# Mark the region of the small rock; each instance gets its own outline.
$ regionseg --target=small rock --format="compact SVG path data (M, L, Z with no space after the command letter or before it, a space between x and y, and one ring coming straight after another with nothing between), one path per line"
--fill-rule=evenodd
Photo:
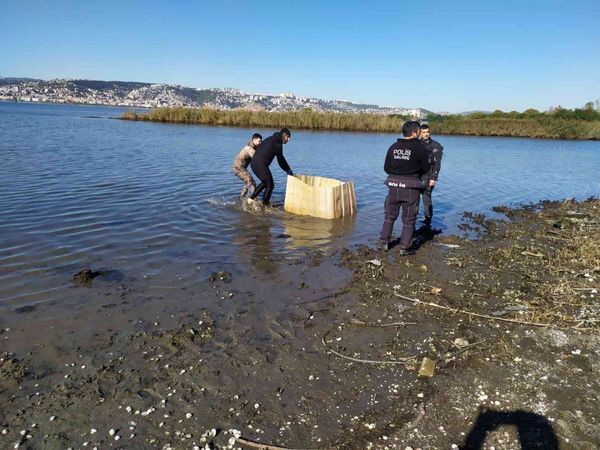
M73 276L73 282L76 284L87 286L91 285L91 283L93 279L96 274L89 269L84 269L77 273Z
M469 344L469 342L465 339L460 338L456 338L453 342L454 345L459 348L463 348L468 346Z
M419 271L423 273L427 273L428 271L428 267L425 265L420 265L419 267Z
M90 431L90 434L94 434L97 433L98 430L94 428L93 427Z
M460 248L460 245L456 244L448 243L435 243L435 245L452 249L459 248Z
M193 414L189 412L188 413L187 412L185 416L188 420L189 419L193 416Z
M156 408L150 407L149 409L141 413L142 416L147 416L156 410L154 409Z
M213 272L211 276L209 277L209 281L214 282L218 281L222 281L226 283L230 283L232 279L232 274L226 271L221 271L219 272Z
M109 431L109 435L112 436L114 436L116 433L115 429L110 429Z

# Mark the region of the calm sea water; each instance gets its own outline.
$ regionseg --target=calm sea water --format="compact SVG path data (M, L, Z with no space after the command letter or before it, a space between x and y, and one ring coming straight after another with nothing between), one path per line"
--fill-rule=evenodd
M233 157L255 130L266 136L275 130L157 124L114 120L123 110L107 107L0 103L0 308L42 302L58 302L72 290L71 275L84 267L109 269L133 282L142 280L165 292L198 285L215 268L276 279L278 264L312 248L324 252L359 243L374 244L380 229L385 195L383 164L385 152L398 135L355 133L295 131L284 153L295 172L355 181L359 213L352 219L330 221L296 216L280 211L261 216L244 211L236 197L242 185L230 172ZM464 210L488 213L493 206L572 197L580 199L599 194L600 142L588 142L440 136L439 140L445 148L440 181L434 192L435 225L447 233L455 232ZM276 185L273 201L282 204L286 177L273 162Z

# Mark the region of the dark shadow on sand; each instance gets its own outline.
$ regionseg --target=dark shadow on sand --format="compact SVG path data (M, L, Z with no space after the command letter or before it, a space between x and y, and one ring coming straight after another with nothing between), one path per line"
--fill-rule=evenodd
M507 411L481 410L475 422L464 443L460 448L462 450L482 450L488 434L504 426L515 426L517 430L521 447L521 450L559 450L558 439L550 422L544 416L521 410Z

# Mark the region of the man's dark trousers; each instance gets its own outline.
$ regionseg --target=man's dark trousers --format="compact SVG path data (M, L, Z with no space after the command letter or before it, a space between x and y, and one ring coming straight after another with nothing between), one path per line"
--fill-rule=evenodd
M434 187L428 187L422 191L424 211L424 218L426 222L431 222L432 217L433 213L432 198L432 191Z
M385 203L385 214L384 221L381 233L381 240L387 242L390 240L394 224L402 208L402 218L403 226L399 244L400 248L405 250L409 248L411 244L415 226L419 203L421 190L412 188L388 187L388 193Z

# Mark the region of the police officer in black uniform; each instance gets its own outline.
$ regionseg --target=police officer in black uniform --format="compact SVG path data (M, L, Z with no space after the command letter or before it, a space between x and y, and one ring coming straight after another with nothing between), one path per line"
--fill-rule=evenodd
M441 167L441 162L443 155L443 148L440 143L430 138L430 130L428 124L423 124L421 127L421 140L427 150L430 168L424 178L433 181L424 190L422 194L424 210L424 223L428 228L431 224L433 212L432 199L432 191L437 181Z
M385 183L388 187L388 193L385 203L385 215L380 238L379 248L385 251L389 249L389 244L394 224L401 210L403 226L399 244L400 254L405 255L413 254L410 248L414 231L420 196L421 192L428 183L423 177L429 170L429 162L426 148L418 138L420 134L420 124L415 121L404 122L402 129L404 139L399 139L388 149L384 165L384 169L388 176Z

